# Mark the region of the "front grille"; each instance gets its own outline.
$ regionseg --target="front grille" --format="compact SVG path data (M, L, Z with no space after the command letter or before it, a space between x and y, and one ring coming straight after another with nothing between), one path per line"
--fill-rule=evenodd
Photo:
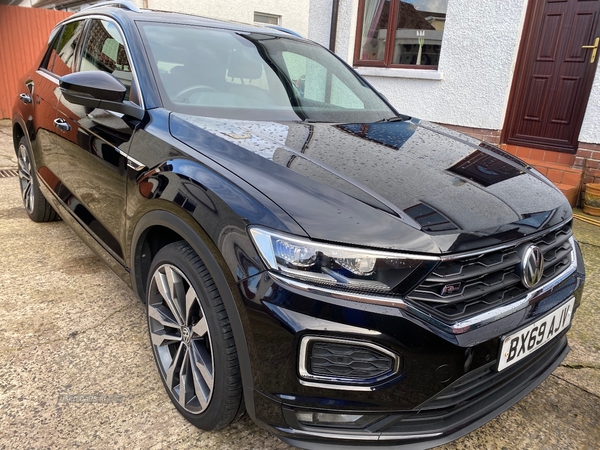
M567 269L571 262L571 245L569 239L572 234L570 222L562 227L533 239L527 243L523 243L480 255L442 262L418 287L409 294L408 298L433 315L445 321L452 322L484 312L510 302L520 296L527 293L528 289L521 284L520 278L517 274L517 268L521 261L520 248L524 245L534 244L540 248L544 256L544 273L539 285L554 278Z

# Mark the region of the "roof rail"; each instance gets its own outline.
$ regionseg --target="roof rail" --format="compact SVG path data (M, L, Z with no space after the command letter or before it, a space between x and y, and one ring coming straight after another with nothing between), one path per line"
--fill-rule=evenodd
M300 34L292 30L280 26L272 25L266 25L267 28L269 28L277 30L285 33L290 34L297 37L304 38Z
M89 9L107 6L111 6L124 9L135 12L141 12L140 8L138 8L133 2L125 0L121 1L105 1L98 3L92 5L84 9Z

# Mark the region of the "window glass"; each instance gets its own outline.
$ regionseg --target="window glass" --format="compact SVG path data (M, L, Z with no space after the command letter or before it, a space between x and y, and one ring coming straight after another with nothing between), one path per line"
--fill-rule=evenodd
M280 23L281 16L266 13L254 12L254 22L259 23L269 24L272 25L279 25Z
M364 104L351 89L340 80L337 76L333 75L322 65L315 61L297 53L282 52L282 56L294 87L297 91L300 98L320 102L326 103L344 108L356 109L360 109L364 108Z
M439 61L448 0L361 0L360 5L363 20L359 24L355 64L361 64L387 66L437 66ZM389 43L388 36L393 36L393 44Z
M64 28L62 27L58 28L55 28L52 32L49 39L48 49L46 54L41 64L40 63L40 68L51 69L57 52L56 49L60 41L60 37Z
M46 68L59 76L62 76L72 72L75 64L76 49L84 26L85 21L77 21L75 22L70 22L54 32L51 47L49 51L45 57L41 67Z
M174 111L205 116L257 120L301 120L331 122L364 122L382 120L395 114L387 104L338 59L320 46L293 38L259 33L237 33L233 31L212 29L186 25L146 23L138 22L165 106Z
M84 48L80 69L80 71L85 71L100 70L110 73L127 87L127 92L125 96L125 100L129 99L131 85L132 83L132 74L130 65L125 48L123 39L117 27L111 22L96 19L92 21Z
M66 24L64 30L59 40L57 48L57 56L54 60L54 64L52 68L52 72L60 76L66 75L72 72L75 66L76 48L84 27L84 21L78 21Z
M360 47L360 54L359 58L362 60L378 60L383 61L385 54L385 45L390 6L390 2L385 0L364 0L364 9L361 38Z

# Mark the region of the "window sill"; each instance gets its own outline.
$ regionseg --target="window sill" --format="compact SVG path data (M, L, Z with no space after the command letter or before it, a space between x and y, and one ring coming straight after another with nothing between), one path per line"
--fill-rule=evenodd
M396 68L366 67L355 67L355 69L361 76L367 76L397 78L419 79L428 80L443 80L443 72L436 70L418 69Z

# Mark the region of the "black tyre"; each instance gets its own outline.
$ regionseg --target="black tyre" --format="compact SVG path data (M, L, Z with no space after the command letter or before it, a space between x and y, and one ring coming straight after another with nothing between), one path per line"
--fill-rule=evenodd
M184 240L163 247L156 255L150 269L146 301L149 332L154 355L163 383L171 400L182 415L196 427L206 430L217 430L225 427L242 415L243 407L242 386L236 348L228 317L220 296L212 278L204 264L190 246Z
M22 137L20 140L16 151L17 155L20 186L24 207L31 220L35 222L46 222L58 220L59 216L45 198L39 188L39 183L35 171L31 153L26 138Z

